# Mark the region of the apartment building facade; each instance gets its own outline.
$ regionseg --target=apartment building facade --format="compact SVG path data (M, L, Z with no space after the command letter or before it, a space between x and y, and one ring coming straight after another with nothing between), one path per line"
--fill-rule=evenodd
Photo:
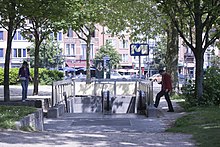
M108 29L102 26L98 25L97 26L91 41L90 64L92 66L94 62L95 54L97 53L101 46L105 45L108 41L119 53L121 57L120 68L131 69L139 69L139 58L130 56L130 44L132 43L129 39L129 34L125 34L123 38L113 37L108 33ZM52 34L57 42L59 43L59 47L62 51L61 57L62 55L64 58L64 62L62 67L66 67L65 66L78 68L82 67L86 67L86 44L83 40L79 39L75 32L70 29L66 35L61 31L56 34ZM29 61L31 57L30 57L29 53L30 47L32 43L27 41L21 34L21 31L18 29L13 39L10 63L10 68L16 67L20 67L21 63L25 60ZM195 75L195 61L194 56L192 52L188 47L184 46L182 41L180 38L179 54L179 58L178 73L192 77ZM5 55L7 44L7 32L4 28L0 28L0 67L4 67L5 59ZM149 71L149 64L153 57L153 50L156 46L156 42L159 40L149 40L150 50L150 56L141 57L141 66L143 74ZM210 65L211 58L210 49L208 49L204 57L205 62L203 67L206 68ZM220 54L218 49L215 49L216 54Z
M90 65L93 65L95 56L96 52L97 53L101 46L106 45L104 44L109 43L117 50L121 57L121 61L120 64L121 68L132 68L132 58L130 55L130 45L129 37L128 33L122 40L117 37L112 37L108 32L107 28L103 27L104 26L97 25L93 36L91 41L90 50ZM76 68L81 67L85 67L86 65L86 42L82 40L79 39L76 34L71 30L68 31L68 37L67 34L64 34L64 48L63 52L65 56L65 66L74 67Z
M29 54L28 56L29 48L31 45L32 44L22 37L24 36L21 35L21 31L18 29L15 34L15 35L13 39L12 47L10 59L10 66L11 68L16 67L20 67L20 66L24 59L25 60L29 60ZM7 31L5 29L1 28L0 31L0 67L4 68L5 59L5 55L7 46Z

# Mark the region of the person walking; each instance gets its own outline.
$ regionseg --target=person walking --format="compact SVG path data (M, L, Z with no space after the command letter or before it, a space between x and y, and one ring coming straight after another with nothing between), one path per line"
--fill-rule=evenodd
M156 98L154 106L157 108L159 104L160 100L161 97L164 96L165 96L165 98L167 102L169 110L166 112L174 112L174 111L171 100L170 99L169 93L172 89L172 83L171 76L164 70L159 70L159 74L162 75L162 80L159 84L163 85L161 86L161 90L156 96Z
M29 69L28 64L26 61L23 61L22 65L19 69L19 73L18 74L20 82L21 80L22 92L22 102L26 102L25 101L27 98L27 93L28 89L29 79L32 80L32 78L31 78Z

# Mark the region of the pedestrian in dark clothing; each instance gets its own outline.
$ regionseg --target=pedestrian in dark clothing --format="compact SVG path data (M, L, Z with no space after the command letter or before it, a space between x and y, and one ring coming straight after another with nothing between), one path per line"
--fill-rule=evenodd
M159 72L162 76L162 80L160 84L163 86L161 86L161 90L156 96L156 98L154 106L157 108L159 104L160 100L161 97L164 96L165 96L165 98L167 102L169 110L166 112L174 112L174 111L170 98L169 93L172 89L172 82L171 77L167 72L166 74L165 70L159 70Z
M28 89L29 79L32 80L31 75L30 77L30 72L28 66L28 64L25 60L19 70L18 76L20 81L21 81L22 91L22 101L24 102L27 98L27 93Z

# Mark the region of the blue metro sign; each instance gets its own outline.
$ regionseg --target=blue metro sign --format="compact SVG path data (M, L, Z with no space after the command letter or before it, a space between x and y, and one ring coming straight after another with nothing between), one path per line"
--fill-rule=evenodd
M145 43L137 43L133 44L130 44L130 55L133 56L144 56L149 55L149 45Z

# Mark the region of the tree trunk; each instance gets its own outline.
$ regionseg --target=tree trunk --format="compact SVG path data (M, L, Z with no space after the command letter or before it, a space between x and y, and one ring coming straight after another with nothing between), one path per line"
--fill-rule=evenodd
M204 73L203 69L204 59L204 55L205 49L203 47L203 32L202 15L200 11L199 10L201 9L197 9L197 11L195 13L195 28L196 46L194 50L192 49L194 53L196 62L196 74L195 91L195 97L197 100L199 105L202 104L203 88L203 79ZM194 3L196 4L195 7L198 8L199 8L200 1L198 0L198 1Z
M39 34L35 34L35 50L34 54L35 52L34 67L34 88L33 95L38 95L38 90L39 80L38 76L39 78L39 67L38 69L39 65L39 49L40 45Z
M166 69L168 73L172 76L173 84L173 89L179 88L178 87L178 77L177 73L178 69L178 50L179 52L178 43L178 33L174 26L172 25L171 24L168 28L167 33L167 43L166 60Z
M203 81L204 73L203 69L204 59L204 53L200 50L202 49L198 50L197 48L197 51L201 51L196 53L198 54L195 54L196 66L196 75L195 79L196 77L195 82L195 96L198 101L199 106L201 104L202 104L203 88Z
M4 101L6 102L10 101L10 97L9 82L9 67L10 61L11 49L13 34L13 23L11 20L9 23L8 33L7 40L7 47L5 57L4 73Z
M90 83L91 79L90 66L90 49L91 51L90 47L91 41L91 36L89 35L87 39L87 43L86 54L86 77L87 81L86 79L87 82L85 83Z

